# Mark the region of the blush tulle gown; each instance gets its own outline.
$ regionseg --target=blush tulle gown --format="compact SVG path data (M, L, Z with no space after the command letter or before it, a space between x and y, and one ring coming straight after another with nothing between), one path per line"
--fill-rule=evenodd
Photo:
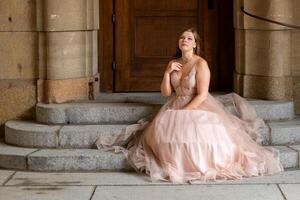
M209 94L207 98L197 109L189 110L182 109L185 105L191 101L196 94L196 71L194 67L188 75L180 80L175 71L171 75L171 83L176 92L176 96L172 97L160 110L151 122L141 121L139 123L128 126L121 134L101 137L95 142L99 149L110 150L124 153L129 162L134 169L139 172L144 172L149 175L152 181L161 180L175 182L187 182L195 180L214 180L239 179L246 177L268 175L284 171L279 159L279 153L273 149L260 146L261 138L257 130L261 127L265 126L263 120L257 117L254 109L250 106L246 100L234 93L214 97ZM231 112L223 106L227 104L231 106Z

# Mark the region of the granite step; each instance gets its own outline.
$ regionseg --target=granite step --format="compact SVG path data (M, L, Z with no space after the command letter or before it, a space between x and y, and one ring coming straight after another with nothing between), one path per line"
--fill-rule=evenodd
M32 121L10 120L5 125L5 142L9 144L22 147L37 148L63 148L67 149L78 148L95 148L94 144L98 137L107 134L119 134L130 124L117 124L95 125L48 125L42 124ZM263 128L259 130L263 137L263 145L287 145L300 144L300 118L295 118L297 119L275 122L266 122L267 127Z
M84 172L97 171L134 171L128 163L123 154L116 154L112 152L106 152L95 149L40 149L16 147L8 145L0 141L0 168L34 171L57 171L71 172L80 171ZM300 145L294 145L292 146L272 146L280 151L280 160L285 168L299 168L299 163L298 156L299 158Z
M161 104L133 103L106 103L94 101L89 102L82 102L58 104L48 104L38 103L36 106L36 120L41 123L48 124L128 124L135 123L142 118L149 117L151 114L155 114L161 106ZM293 101L275 101L253 100L249 100L249 103L254 106L258 116L268 121L293 119L294 115ZM228 111L232 111L232 106L227 106Z
M4 142L0 142L0 168L33 171L62 171L66 172L79 171L133 171L123 154L118 154L111 152L106 152L101 150L93 149L40 149L17 147L5 144Z
M248 100L248 101L255 109L258 117L259 117L267 121L272 121L287 120L292 119L295 117L294 110L294 105L293 101L288 101L282 100L278 101L260 100Z
M84 102L79 103L50 104L37 103L36 107L36 120L41 123L48 124L123 124L134 123L143 118L147 117L159 109L160 105L147 104L141 103L110 103Z
M121 134L119 133L129 125L125 124L103 125L46 125L37 123L33 121L28 121L12 120L5 123L5 142L9 144L22 147L37 148L63 148L67 149L76 148L94 148L96 139L101 135L110 134Z
M300 144L300 118L296 118L291 120L285 121L273 122L269 122L267 123L270 128L270 132L271 134L269 140L272 145L294 144Z
M266 120L273 120L292 119L294 115L293 101L275 101L250 99L246 99L255 107L258 114L260 116ZM101 93L98 98L96 102L117 102L122 103L126 102L133 103L161 104L166 103L171 97L163 97L160 92L149 92L145 93L141 92L134 92L132 93ZM231 92L212 92L211 95L218 98L218 97ZM262 105L268 106L261 110ZM273 106L276 104L274 108Z
M162 96L160 92L140 92L120 93L108 93L102 92L101 95L98 96L96 100L96 102L107 102L105 103L111 102L118 103L116 102L123 103L138 103L157 104L163 104L167 102L170 98L171 97L166 97Z

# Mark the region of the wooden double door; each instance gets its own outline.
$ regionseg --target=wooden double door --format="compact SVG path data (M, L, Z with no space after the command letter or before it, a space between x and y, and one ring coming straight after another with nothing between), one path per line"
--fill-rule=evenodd
M196 28L200 36L201 56L207 60L212 74L210 88L211 91L227 91L232 89L234 62L234 38L232 10L233 4L231 0L136 0L101 0L100 5L99 57L99 64L101 84L101 91L124 92L143 91L159 91L162 78L166 65L174 56L177 45L178 36L184 29L192 27Z

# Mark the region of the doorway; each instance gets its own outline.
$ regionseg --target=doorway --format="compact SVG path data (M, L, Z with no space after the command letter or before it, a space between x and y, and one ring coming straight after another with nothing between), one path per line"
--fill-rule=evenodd
M142 92L159 91L162 78L166 65L173 57L175 53L177 42L177 37L182 30L192 27L196 28L200 34L201 56L207 60L211 71L211 76L210 91L231 91L233 87L234 53L233 3L233 0L192 0L188 1L182 0L154 0L150 1L146 0L101 0L100 5L99 57L99 67L101 84L101 91L108 92Z

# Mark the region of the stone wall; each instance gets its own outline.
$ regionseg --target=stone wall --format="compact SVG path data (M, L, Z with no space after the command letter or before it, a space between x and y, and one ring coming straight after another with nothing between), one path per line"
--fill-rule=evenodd
M297 59L300 55L298 51L300 43L299 36L299 31L283 26L259 20L243 14L240 10L241 5L248 12L269 19L290 24L299 24L300 14L299 15L300 3L296 0L266 0L262 1L258 0L235 0L234 5L234 18L236 45L236 59L235 82L235 91L246 97L253 98L257 98L274 100L289 99L294 99L296 112L300 115L300 93L297 91L300 83L298 78L300 70L300 63Z
M236 44L236 60L235 83L235 90L239 93L246 97L255 98L271 99L275 100L280 99L291 99L293 95L291 88L292 84L291 61L291 30L286 27L259 20L243 14L240 10L240 7L243 6L245 10L259 16L274 20L292 24L293 14L293 0L266 0L262 1L258 0L236 0L234 4L235 15L234 19Z
M291 34L292 60L292 66L293 82L294 102L297 114L300 114L300 30L293 30ZM296 0L294 0L294 7L293 5L294 11L293 24L300 26L300 1Z
M3 125L7 120L19 118L24 118L35 119L35 111L34 106L39 101L50 103L59 103L74 100L87 99L93 95L97 96L99 88L99 79L97 62L97 31L99 28L99 0L0 0L0 110L0 136L3 135Z
M0 95L0 120L1 132L3 135L3 125L7 120L17 118L34 118L35 114L34 110L34 106L36 103L36 81L38 78L38 51L37 47L38 41L38 35L36 23L36 4L34 0L0 0Z

